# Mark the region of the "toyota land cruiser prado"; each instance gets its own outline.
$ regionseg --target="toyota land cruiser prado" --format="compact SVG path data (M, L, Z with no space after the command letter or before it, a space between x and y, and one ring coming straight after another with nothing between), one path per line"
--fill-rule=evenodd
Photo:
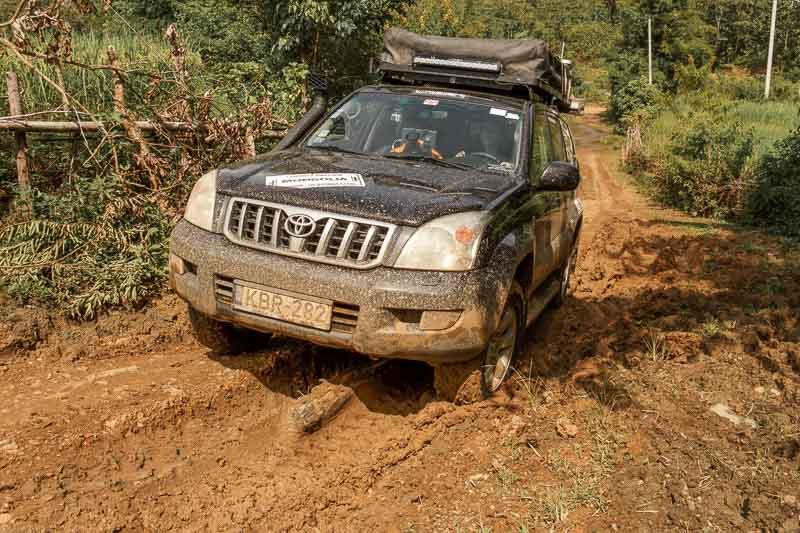
M215 350L237 350L248 329L280 334L378 357L422 360L434 365L437 387L445 395L448 368L476 360L485 392L495 391L507 375L527 327L552 300L556 305L565 299L576 260L583 207L575 194L580 178L572 136L557 110L570 108L568 63L551 55L540 40L512 41L426 37L399 30L388 30L381 65L382 83L357 90L328 111L323 82L311 80L319 91L311 109L271 153L209 172L199 179L171 239L170 276L174 289L187 303L197 339Z

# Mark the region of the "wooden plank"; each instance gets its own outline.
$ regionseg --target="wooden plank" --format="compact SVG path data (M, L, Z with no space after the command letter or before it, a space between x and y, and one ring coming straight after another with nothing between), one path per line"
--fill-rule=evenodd
M35 132L73 133L82 131L87 132L94 132L112 128L114 124L91 121L41 121L0 118L0 130L11 130ZM190 123L175 122L155 123L148 121L136 121L137 127L142 130L153 131L162 128L169 131L181 131L190 132L196 129L203 129L203 125L194 125Z
M112 129L115 124L90 121L47 121L25 120L4 117L0 117L0 130L8 130L26 132L76 133L81 131L91 133L97 132L103 129ZM188 132L199 131L204 132L208 129L204 123L171 122L135 121L136 127L143 131L154 132L162 129L173 132ZM268 130L263 135L268 138L282 138L285 134L285 130Z
M28 168L27 151L27 141L25 131L15 131L15 140L17 147L16 158L17 174L22 200L29 210L31 209L30 184L30 177ZM12 115L21 115L24 113L20 96L18 80L15 72L9 71L7 74L7 92L9 104L9 110Z

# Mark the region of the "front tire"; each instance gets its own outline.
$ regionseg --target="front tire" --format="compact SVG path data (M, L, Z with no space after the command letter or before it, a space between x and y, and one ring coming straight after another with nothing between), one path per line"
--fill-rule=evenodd
M264 337L253 331L238 329L231 324L215 320L188 306L188 314L194 336L203 345L220 355L235 355L252 349L256 344L256 339Z
M510 373L513 359L519 352L524 344L525 302L523 290L517 281L513 281L507 299L506 304L497 326L484 353L468 362L441 365L434 368L434 385L439 398L457 403L467 403L485 398L498 390Z
M576 238L569 255L569 256L561 270L559 291L552 300L552 304L553 308L561 307L569 297L571 290L571 277L576 268L578 253L578 242Z

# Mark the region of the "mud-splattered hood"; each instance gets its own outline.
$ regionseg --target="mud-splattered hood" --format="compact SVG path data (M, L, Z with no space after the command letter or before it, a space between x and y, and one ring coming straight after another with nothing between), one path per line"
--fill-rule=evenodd
M308 149L292 149L219 169L217 188L221 194L258 199L384 221L397 224L416 226L437 217L458 212L484 209L503 192L520 183L518 179L507 175L444 167L428 162L398 160ZM356 184L297 188L267 184L276 181L283 182L298 174L357 174ZM303 179L313 179L312 175Z

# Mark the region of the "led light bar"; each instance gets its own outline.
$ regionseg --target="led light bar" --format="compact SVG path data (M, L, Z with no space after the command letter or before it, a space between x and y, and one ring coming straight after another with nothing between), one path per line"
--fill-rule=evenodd
M419 65L439 67L454 68L466 70L498 73L502 70L500 64L494 63L460 59L455 58L451 59L447 59L419 56L414 58L414 66Z

